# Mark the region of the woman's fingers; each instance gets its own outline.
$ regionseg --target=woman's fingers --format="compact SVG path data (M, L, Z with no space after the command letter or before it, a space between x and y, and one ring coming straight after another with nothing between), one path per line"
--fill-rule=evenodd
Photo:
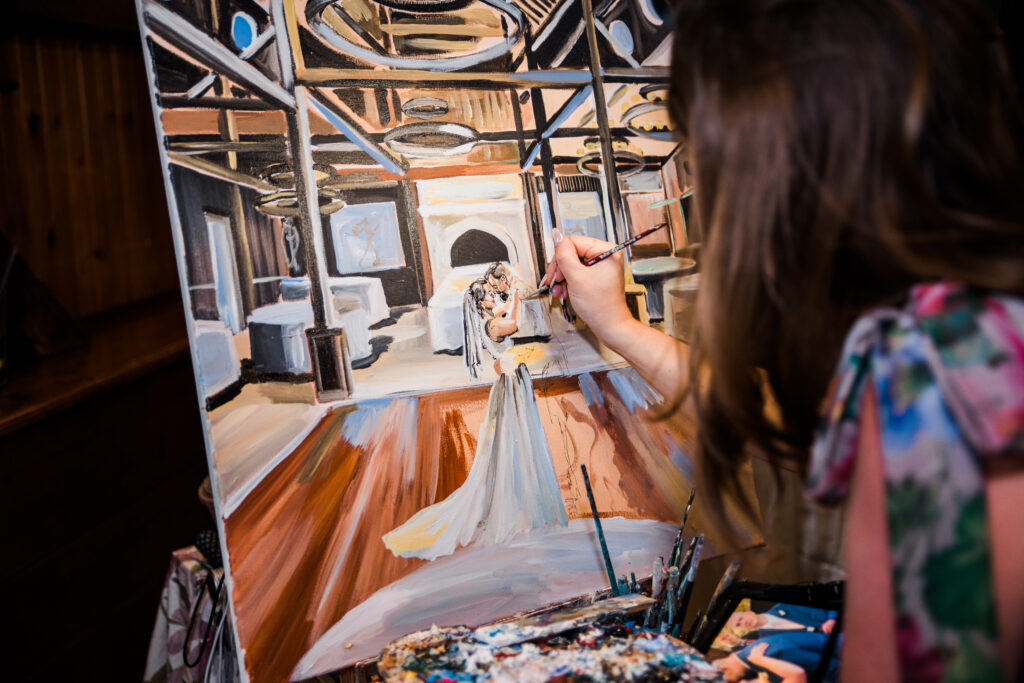
M540 285L551 285L564 279L559 268L556 260L552 260L548 265L546 272L540 282Z
M568 237L574 244L581 260L588 259L603 253L617 245L590 237L582 235L569 235Z

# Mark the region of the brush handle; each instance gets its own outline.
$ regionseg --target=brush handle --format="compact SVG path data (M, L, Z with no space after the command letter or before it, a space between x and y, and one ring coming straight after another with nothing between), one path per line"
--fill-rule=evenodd
M590 258L583 262L585 266L591 266L608 258L617 252L661 229L665 227L668 223L662 223L658 225L634 236L598 255Z

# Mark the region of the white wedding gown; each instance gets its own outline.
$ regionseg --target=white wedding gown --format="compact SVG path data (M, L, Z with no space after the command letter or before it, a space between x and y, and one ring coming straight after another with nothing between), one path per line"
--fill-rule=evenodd
M385 544L395 555L430 560L453 553L458 547L473 543L479 545L496 545L518 533L536 527L569 524L534 396L531 378L525 365L519 365L513 373L503 372L492 387L486 417L480 431L475 458L465 482L444 500L419 511L406 522L383 537Z

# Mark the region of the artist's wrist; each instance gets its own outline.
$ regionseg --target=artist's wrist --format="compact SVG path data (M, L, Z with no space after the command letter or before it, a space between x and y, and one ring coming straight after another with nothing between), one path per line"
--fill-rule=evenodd
M621 311L605 319L602 329L593 330L607 347L631 361L631 348L645 327L642 323L634 318L624 305Z

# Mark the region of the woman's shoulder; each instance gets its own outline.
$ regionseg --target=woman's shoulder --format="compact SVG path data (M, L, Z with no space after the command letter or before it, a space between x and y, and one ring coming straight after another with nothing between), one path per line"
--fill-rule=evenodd
M827 499L844 497L859 433L860 413L866 388L873 386L877 395L882 429L900 430L909 444L922 430L930 430L935 438L962 438L981 457L1024 452L1024 302L1017 297L983 292L952 283L940 282L914 286L902 308L879 308L863 314L851 328L842 351L812 451L810 482L816 496Z

